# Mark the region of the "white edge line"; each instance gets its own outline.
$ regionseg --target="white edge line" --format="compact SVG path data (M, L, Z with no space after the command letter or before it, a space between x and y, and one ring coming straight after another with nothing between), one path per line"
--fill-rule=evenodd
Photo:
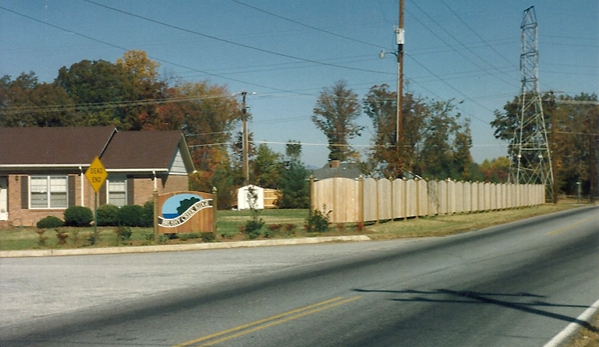
M546 344L542 347L556 347L560 346L577 331L582 327L576 322L572 322L563 330L559 333L551 340ZM578 321L587 321L593 314L599 310L599 300L598 300L593 304L578 317L577 318Z

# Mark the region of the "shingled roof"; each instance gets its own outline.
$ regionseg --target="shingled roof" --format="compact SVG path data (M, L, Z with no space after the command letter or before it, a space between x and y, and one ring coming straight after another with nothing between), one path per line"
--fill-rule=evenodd
M193 171L193 163L184 136L181 131L130 131L118 132L114 126L104 127L37 127L15 128L0 128L0 170L6 171L22 168L30 170L49 168L66 168L87 167L95 157L99 156L107 171L129 171L133 172L168 171L176 156L180 155L188 173Z
M0 167L31 167L36 166L41 167L54 166L86 166L105 149L117 128L110 126L101 127L20 127L0 128Z
M131 131L129 132L119 132L114 135L109 146L101 157L102 162L107 170L146 170L167 171L174 157L178 144L182 149L185 145L184 137L181 131ZM182 156L187 153L185 146Z

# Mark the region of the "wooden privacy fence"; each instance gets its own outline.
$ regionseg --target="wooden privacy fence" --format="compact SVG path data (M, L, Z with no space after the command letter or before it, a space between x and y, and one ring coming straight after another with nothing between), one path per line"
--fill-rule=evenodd
M318 209L325 213L330 212L330 223L344 223L367 222L425 216L436 216L507 209L538 205L545 203L545 185L521 184L500 184L477 182L437 181L394 179L396 180L365 178L353 179L336 177L318 181L311 179L311 210Z

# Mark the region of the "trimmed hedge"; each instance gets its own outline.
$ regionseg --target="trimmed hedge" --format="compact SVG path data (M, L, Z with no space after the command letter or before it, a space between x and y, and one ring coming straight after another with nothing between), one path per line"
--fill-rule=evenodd
M134 227L138 227L143 226L143 218L144 210L142 206L136 205L124 205L119 210L119 225L124 226Z
M93 212L90 208L82 206L71 206L65 210L64 214L65 226L85 227L90 226L90 224L93 220Z
M141 222L143 227L153 227L154 223L154 205L152 200L146 202L143 206L143 211L142 218Z
M40 220L36 223L36 227L40 229L44 229L55 228L64 226L64 222L59 218L54 216L47 216Z
M119 223L119 207L110 204L106 204L98 207L97 212L97 222L98 226L117 226Z

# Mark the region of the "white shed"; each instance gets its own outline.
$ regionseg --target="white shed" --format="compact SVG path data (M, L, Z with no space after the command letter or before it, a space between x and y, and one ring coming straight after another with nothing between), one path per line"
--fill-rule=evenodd
M238 210L250 209L251 206L255 209L264 209L264 188L252 185L250 185L239 188L237 193L238 197L237 202ZM252 191L252 193L249 192Z

